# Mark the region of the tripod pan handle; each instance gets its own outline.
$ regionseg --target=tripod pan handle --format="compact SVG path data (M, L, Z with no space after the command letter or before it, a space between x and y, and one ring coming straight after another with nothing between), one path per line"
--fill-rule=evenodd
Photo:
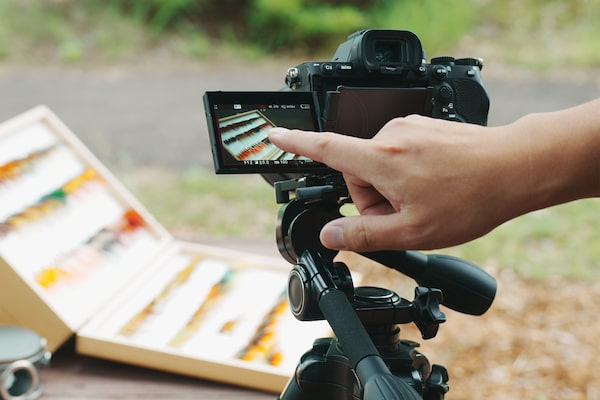
M465 260L447 255L428 255L415 251L379 251L381 252L361 253L366 257L398 271L412 278L421 286L439 289L443 292L442 304L454 310L471 315L481 315L487 311L494 300L497 288L497 281L485 271L477 266Z

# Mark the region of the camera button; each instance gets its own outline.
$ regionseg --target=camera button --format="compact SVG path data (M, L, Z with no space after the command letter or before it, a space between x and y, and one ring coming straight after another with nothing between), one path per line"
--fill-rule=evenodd
M334 66L330 63L324 63L321 65L321 69L326 73L333 73L334 69Z
M433 68L433 73L434 77L441 80L445 79L448 74L448 70L445 66L441 65L435 65Z
M445 100L449 100L452 99L453 95L453 91L451 87L446 85L442 85L444 86L441 86L438 93L440 98Z
M353 72L353 68L351 64L347 64L343 63L341 64L337 64L336 66L336 70L342 73L349 73Z

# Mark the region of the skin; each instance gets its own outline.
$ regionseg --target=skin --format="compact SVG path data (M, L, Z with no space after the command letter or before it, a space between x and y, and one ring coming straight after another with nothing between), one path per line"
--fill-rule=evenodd
M464 243L484 235L504 222L529 212L579 199L600 196L600 98L585 104L556 112L529 114L510 124L498 127L488 127L441 120L415 115L391 120L371 139L361 139L328 132L312 132L273 127L269 135L271 142L286 151L306 156L342 172L355 205L361 216L345 217L332 221L321 230L320 239L326 247L338 250L364 251L413 249L418 250L437 249Z

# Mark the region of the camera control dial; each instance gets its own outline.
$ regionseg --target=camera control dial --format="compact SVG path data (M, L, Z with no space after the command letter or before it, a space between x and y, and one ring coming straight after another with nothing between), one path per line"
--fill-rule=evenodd
M453 65L455 61L455 58L451 56L439 56L441 57L436 57L431 59L431 64L438 64L449 65Z
M449 85L445 84L440 87L440 88L438 93L440 98L446 101L449 101L453 99L454 93L452 89Z
M459 59L456 59L455 62L456 65L471 66L479 67L480 71L483 67L483 59L479 58L463 58Z

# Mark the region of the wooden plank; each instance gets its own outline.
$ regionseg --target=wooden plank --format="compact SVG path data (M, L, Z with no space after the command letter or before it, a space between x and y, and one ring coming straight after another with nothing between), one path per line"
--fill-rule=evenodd
M41 378L44 386L42 398L46 400L59 400L82 399L91 400L126 399L130 400L141 399L158 399L165 400L174 399L183 400L188 399L217 400L274 400L277 396L271 393L250 390L216 383L204 380L108 361L76 354L74 350L74 345L72 340L54 354L50 366L41 369Z

